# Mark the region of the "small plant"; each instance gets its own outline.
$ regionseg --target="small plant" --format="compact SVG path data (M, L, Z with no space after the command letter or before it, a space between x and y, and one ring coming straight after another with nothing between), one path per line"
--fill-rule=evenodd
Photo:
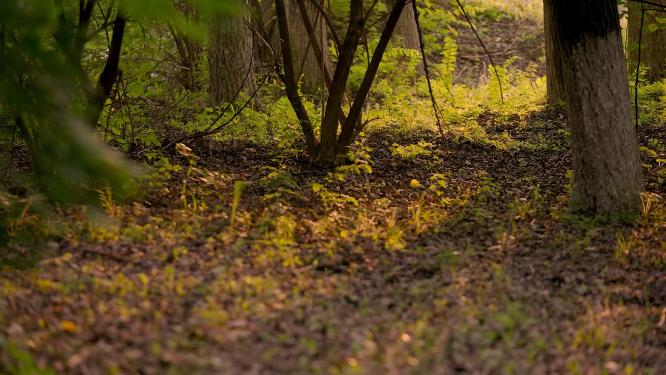
M636 244L634 238L626 238L622 232L616 232L616 245L615 249L614 254L615 259L622 264L626 264L630 256L632 251Z
M391 150L391 154L405 160L414 160L421 156L429 156L433 153L428 149L434 146L432 144L424 141L421 141L416 144L406 145L408 146L403 146L393 143Z
M106 187L97 191L102 206L107 214L111 217L122 217L122 211L121 207L116 204L113 200L112 194L112 190L108 185Z
M402 230L398 225L397 216L397 209L392 209L386 218L386 235L384 243L384 249L391 251L396 251L403 250L407 244L404 238L404 234Z
M447 186L447 177L443 174L437 173L429 177L430 184L428 190L435 193L439 197L444 194L444 190Z
M642 214L645 219L649 219L650 215L654 210L656 206L662 199L660 195L653 193L645 192L641 194L641 200Z
M324 205L327 209L331 209L337 206L342 207L348 204L351 204L357 207L359 203L356 198L343 194L329 191L324 185L317 183L313 183L312 188L313 192L321 199Z
M282 169L268 166L261 169L269 172L257 181L257 186L267 190L267 192L263 198L268 199L278 198L284 194L295 194L295 190L298 189L299 185L292 175L287 171Z
M15 344L0 337L0 362L4 363L0 366L0 370L6 370L9 374L24 375L56 375L52 370L43 368L38 365L36 361L30 353L20 348Z
M417 235L422 233L424 228L423 217L423 209L425 197L425 192L422 192L419 196L418 200L414 206L410 207L410 210L412 214L412 221Z
M176 150L183 156L187 159L188 163L188 167L186 171L186 174L183 180L182 185L180 197L184 209L188 208L188 200L187 196L188 184L190 178L192 174L195 169L198 158L193 152L191 148L179 142L176 146ZM192 203L196 209L196 197L192 193Z
M237 181L234 185L232 205L231 209L230 222L230 227L232 228L234 227L237 209L240 202L243 191L247 187L248 183L244 181Z

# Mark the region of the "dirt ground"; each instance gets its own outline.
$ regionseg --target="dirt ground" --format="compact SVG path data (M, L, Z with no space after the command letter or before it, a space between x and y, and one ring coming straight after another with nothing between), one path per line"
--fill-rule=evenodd
M357 161L330 173L317 171L297 157L246 145L192 146L194 153L217 149L188 171L186 158L180 156L146 182L142 200L119 206L107 200L105 217L78 209L62 210L68 226L61 238L40 247L41 261L29 268L2 267L0 284L0 369L49 367L59 373L84 374L340 373L489 374L666 374L666 205L662 199L664 166L645 154L647 186L643 218L633 225L603 224L566 213L569 158L564 116L558 112L544 111L500 121L490 113L478 119L488 134L503 135L520 143L512 147L444 138L426 132L399 137L370 133L356 149ZM641 130L642 143L665 138L664 126ZM3 264L30 251L15 244L3 256Z

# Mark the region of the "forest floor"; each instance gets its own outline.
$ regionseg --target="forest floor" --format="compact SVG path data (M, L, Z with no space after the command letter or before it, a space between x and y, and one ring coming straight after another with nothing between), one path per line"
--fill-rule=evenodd
M16 243L3 253L0 280L0 368L18 373L18 369L50 368L59 373L86 374L312 373L531 374L559 373L612 374L666 373L666 202L662 201L664 168L655 155L644 155L647 185L642 219L631 225L605 224L567 214L569 152L564 115L549 110L500 120L489 112L478 119L488 135L513 139L512 147L438 137L428 132L397 135L371 133L355 148L356 162L327 173L319 171L298 158L249 145L216 144L191 146L201 159L188 171L186 158L176 155L145 183L144 197L128 205L116 205L106 196L105 215L93 221L83 208L64 209L55 215L63 235L38 248L39 262L17 267L33 250ZM655 139L666 139L665 126L641 130L641 142L655 148ZM21 224L53 225L26 212ZM662 158L666 150L663 144L656 151Z

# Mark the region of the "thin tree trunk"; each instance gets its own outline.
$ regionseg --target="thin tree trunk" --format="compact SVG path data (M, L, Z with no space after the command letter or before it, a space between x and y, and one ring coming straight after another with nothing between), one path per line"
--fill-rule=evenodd
M80 61L82 57L84 47L88 37L88 31L94 8L96 1L94 0L86 0L88 1L79 0L79 21L72 59L75 61Z
M252 34L246 23L248 19L247 15L241 16L219 16L210 22L210 32L208 53L210 81L209 94L209 103L214 106L224 102L234 101L238 92L252 93L256 88L253 55L253 41Z
M327 101L321 129L321 140L318 161L325 164L334 164L337 153L338 139L337 141L338 122L342 113L341 106L347 84L348 77L364 26L364 20L362 16L362 12L363 0L351 0L350 9L350 19L346 35L340 50L340 55L336 65L331 87Z
M564 79L572 138L574 176L573 180L572 205L575 210L585 213L615 218L623 218L640 213L640 193L642 189L642 173L635 130L631 123L631 108L624 51L621 39L618 10L615 0L554 0L554 21L558 24L558 41L564 60Z
M558 105L565 102L565 92L563 80L563 71L561 51L556 40L558 34L556 22L553 21L554 0L543 0L544 18L544 28L545 46L546 66L547 88L547 101L549 105Z
M119 66L123 41L125 31L126 21L121 15L117 15L113 25L113 32L107 60L103 69L98 78L96 88L89 91L88 98L88 120L93 127L96 127L100 115L116 81L120 71Z
M318 145L312 124L310 120L306 109L299 95L297 83L293 63L292 50L290 37L289 26L284 0L275 0L275 7L280 37L284 71L284 78L287 98L292 106L300 123L304 135L309 156L312 160L316 158L318 151Z
M196 70L200 49L198 45L188 37L176 31L173 27L169 26L169 30L174 41L178 54L178 58L179 70L176 76L177 81L187 90L191 91L197 88L196 79Z
M662 18L666 16L665 13L652 10L645 11L644 18L642 9L656 9L655 6L640 4L631 1L628 5L629 9L628 18L628 42L629 65L630 73L635 72L638 60L638 47L639 35L641 31L641 18L643 18L643 22L641 41L641 68L647 68L646 79L650 82L656 82L666 77L666 24L658 22L657 18ZM666 0L651 0L651 2L657 3L666 6Z
M378 44L374 51L370 65L369 65L356 97L345 122L340 136L338 150L346 150L351 144L357 132L357 125L359 122L363 106L368 95L377 72L385 51L398 22L401 13L405 9L406 0L396 0L390 13Z

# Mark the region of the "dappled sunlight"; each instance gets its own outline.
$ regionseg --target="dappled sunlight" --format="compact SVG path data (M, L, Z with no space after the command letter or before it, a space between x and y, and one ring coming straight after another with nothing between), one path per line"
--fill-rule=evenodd
M79 31L74 3L58 20L55 4L37 10L18 9L10 2L12 38L28 38L38 31L21 29L24 11L40 33L55 36L0 66L0 76L25 102L18 103L0 86L0 312L0 373L19 374L278 374L309 373L346 374L658 374L666 370L666 81L647 83L646 72L639 71L638 168L643 170L644 190L630 188L636 212L629 219L575 209L576 183L592 190L624 170L597 169L581 172L574 146L582 137L562 106L554 105L545 75L543 1L534 0L418 1L419 25L412 33L396 25L396 38L387 41L402 2L331 1L309 27L306 3L294 1L258 2L252 14L234 13L231 3L205 0L155 2L145 8L125 2L93 9L88 38L79 52L69 51L78 33L52 31L56 27ZM125 40L115 76L96 117L97 143L92 142L92 131L81 131L83 147L70 135L52 144L43 137L46 153L30 144L32 136L72 132L65 120L60 131L44 131L46 124L88 113L91 91L101 70L113 65L109 46L118 32L116 19L123 22ZM41 81L33 66L43 66L47 79L64 69L79 95L57 87L31 92ZM620 142L585 155L613 157L627 146ZM17 44L0 35L0 56L14 56ZM75 164L48 158L60 145ZM51 94L72 99L72 104L53 107ZM425 73L420 47L425 47L429 77ZM305 44L316 58L297 55ZM213 29L221 21L238 33ZM244 69L229 70L229 57ZM584 134L600 131L587 122ZM619 187L601 186L600 196ZM588 100L597 94L578 88ZM117 181L118 173L137 176ZM36 117L25 128L22 117ZM618 107L607 97L604 108ZM70 153L86 149L79 159ZM361 13L369 18L352 22Z
M114 225L72 214L71 230L84 229L85 237L71 247L57 249L59 255L40 263L41 270L31 277L2 278L6 313L17 314L29 299L59 306L56 311L45 310L39 319L15 319L11 339L37 346L49 340L63 340L73 363L103 359L106 348L100 347L76 354L76 333L91 330L105 337L144 321L140 332L154 332L142 338L120 335L135 347L149 349L154 357L177 368L185 364L174 355L217 358L197 362L201 369L231 370L228 360L251 369L254 364L237 356L240 351L281 372L300 362L301 369L318 368L321 353L331 372L431 371L446 362L451 370L532 372L556 367L584 371L601 365L575 353L581 350L603 351L603 366L622 366L640 350L652 350L648 341L643 349L636 348L634 339L648 333L660 307L643 309L621 302L627 298L648 302L650 296L622 296L637 288L596 280L581 264L613 270L640 264L645 269L662 267L665 253L655 251L643 236L664 225L659 213L664 203L654 197L645 197L645 222L629 233L609 227L591 231L587 241L567 232L579 224L553 219L562 208L566 174L565 166L556 174L527 158L542 151L527 146L513 149L449 140L446 148L416 136L408 144L393 144L379 152L383 137L369 137L361 143L355 163L321 176L287 160L266 168L248 161L243 173L197 166L186 186L187 206L181 206L181 188L166 189L187 174L184 168L167 167L153 177L147 203L105 207ZM552 252L566 254L558 268L564 270L572 260L577 266L561 274L541 273ZM499 125L508 131L520 131L529 140L538 129L514 119ZM271 348L287 344L292 365L274 363ZM470 147L494 154L486 163L477 163L470 153ZM638 319L644 323L629 335L624 324ZM553 355L567 359L559 362L543 367ZM242 191L233 181L248 178ZM549 149L555 160L565 157ZM652 288L658 280L642 280ZM614 249L603 244L608 235ZM561 293L572 288L573 297ZM100 320L100 316L113 316L113 320ZM559 176L556 184L549 178Z

